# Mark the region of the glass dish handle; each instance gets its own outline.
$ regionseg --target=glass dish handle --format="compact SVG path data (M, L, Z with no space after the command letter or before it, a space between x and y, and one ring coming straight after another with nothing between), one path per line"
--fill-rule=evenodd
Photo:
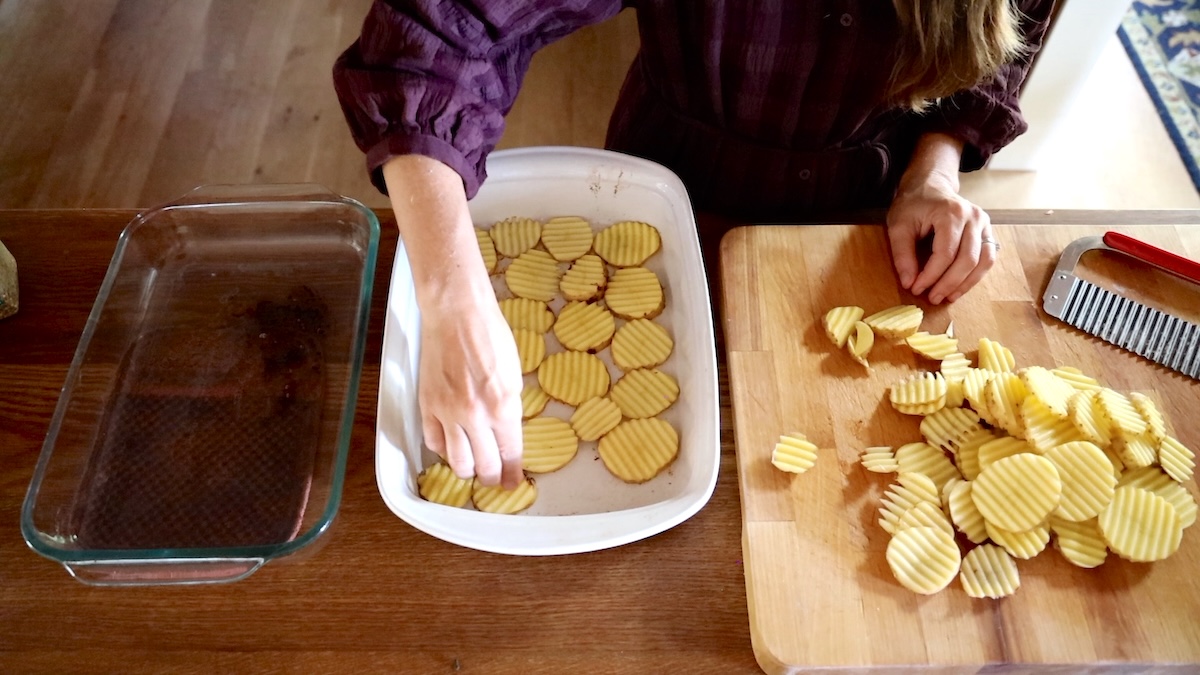
M231 582L246 578L264 564L265 558L213 558L209 559L169 559L152 561L140 560L84 561L62 562L69 574L84 584L98 586L188 585Z
M315 183L293 183L289 184L223 184L201 185L162 207L179 206L194 204L225 203L268 201L341 201L342 197L325 186Z

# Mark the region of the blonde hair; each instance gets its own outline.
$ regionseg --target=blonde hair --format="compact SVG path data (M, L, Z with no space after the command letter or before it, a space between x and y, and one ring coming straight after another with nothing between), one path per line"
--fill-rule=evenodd
M896 59L889 89L889 99L895 104L918 111L924 110L934 101L975 86L993 75L1004 65L1023 53L1026 46L1018 27L1019 13L1010 0L893 0L900 28Z

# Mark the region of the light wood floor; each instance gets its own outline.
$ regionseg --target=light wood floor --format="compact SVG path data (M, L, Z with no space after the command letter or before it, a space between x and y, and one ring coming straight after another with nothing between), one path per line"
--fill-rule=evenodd
M0 207L144 207L166 202L200 184L315 182L378 207L388 204L366 181L361 154L352 144L331 86L330 68L338 53L356 37L369 0L0 0ZM1115 39L1039 172L980 172L964 178L967 196L990 208L1131 208L1200 207L1200 200L1123 51ZM501 147L558 144L600 146L614 99L638 44L634 17L629 11L608 22L578 33L538 54L510 120Z

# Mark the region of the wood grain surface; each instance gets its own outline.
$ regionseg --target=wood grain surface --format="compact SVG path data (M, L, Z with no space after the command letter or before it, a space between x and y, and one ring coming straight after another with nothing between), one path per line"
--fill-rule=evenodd
M0 100L6 101L4 124L0 126L0 208L140 208L165 203L201 184L314 182L373 206L387 206L387 199L369 184L363 154L355 146L335 95L331 73L335 58L357 38L372 0L87 0L0 0ZM498 146L561 145L602 147L610 112L639 43L634 12L627 11L610 20L582 30L540 51L533 59Z
M375 414L388 276L395 250L395 221L381 212L383 230L363 373L341 505L330 531L309 551L268 564L244 581L218 586L183 587L91 588L71 579L62 567L28 550L19 529L20 510L67 370L122 228L135 214L131 211L0 211L0 237L19 262L21 289L20 313L0 322L0 523L0 673L218 672L408 673L749 673L758 672L749 641L739 539L740 523L728 407L723 408L721 472L709 504L687 522L652 538L615 549L571 556L534 558L488 554L451 545L412 528L392 514L379 495L374 472Z
M924 328L941 333L952 320L964 352L973 357L980 336L998 340L1014 352L1018 365L1075 365L1114 389L1145 391L1160 400L1179 438L1192 448L1200 447L1200 384L1074 330L1040 311L1042 291L1062 248L1075 238L1116 229L1195 259L1200 258L1200 230L1194 213L1154 216L1155 226L1132 227L1137 220L1122 214L992 213L993 223L1040 222L1046 225L997 225L1001 258L982 284L954 305L933 307L897 289L884 229L876 226L754 227L731 230L721 245L723 316L737 450L749 616L755 655L767 673L797 672L817 667L848 671L909 668L941 672L1056 670L1081 671L1199 670L1200 661L1200 530L1186 529L1180 550L1166 561L1136 565L1112 556L1097 570L1076 569L1051 549L1019 565L1022 587L1011 597L998 601L969 599L957 581L935 596L919 596L898 585L884 560L889 536L877 525L879 498L890 480L862 469L857 460L864 447L919 441L918 418L898 414L887 401L887 388L900 377L932 366L901 346L876 343L870 373L832 346L819 324L825 311L837 305L860 305L870 312L913 301L925 310ZM1085 275L1110 289L1200 322L1200 288L1125 259L1099 253L1084 258ZM770 453L780 433L805 432L821 449L815 469L795 477L771 467Z
M0 530L0 672L41 673L351 672L444 673L759 673L750 637L741 537L743 530L724 349L718 344L722 440L721 473L711 502L692 519L651 539L607 551L555 558L514 558L467 550L422 534L396 518L378 496L374 472L375 404L388 274L377 274L363 374L341 507L330 531L301 557L270 563L243 582L210 587L102 589L85 586L71 579L60 566L29 551L18 530L19 513L65 376L118 237L134 211L0 211L0 238L19 261L21 286L21 313L0 323L0 520L9 524ZM854 635L820 604L822 588L814 583L816 596L780 598L776 607L797 637L811 643ZM993 212L1001 222L1064 223L1198 222L1200 215L1189 212L1016 212ZM941 644L938 634L916 635L902 626L889 633L902 642L873 647L878 663L899 663L891 655L923 650L927 640ZM1108 599L1095 601L1110 627L1103 635L1108 650L1119 649L1127 621ZM389 270L395 251L395 222L381 212L384 232L377 270ZM809 558L834 556L834 547L802 548L789 534L778 540L781 552L809 551ZM787 570L795 579L826 579L813 560L809 567ZM878 587L890 586L881 563L873 560L869 573ZM914 595L895 595L893 601L913 609L922 603ZM859 215L843 222L881 222L882 213ZM779 339L803 335L797 318ZM1177 631L1184 615L1154 628ZM703 216L701 223L714 231L728 225ZM996 620L994 612L972 609L984 619ZM867 405L878 405L878 396L862 394ZM1193 575L1183 575L1178 583L1185 590ZM797 608L816 618L801 622ZM1008 629L1037 630L1038 623ZM760 602L754 620L764 620Z

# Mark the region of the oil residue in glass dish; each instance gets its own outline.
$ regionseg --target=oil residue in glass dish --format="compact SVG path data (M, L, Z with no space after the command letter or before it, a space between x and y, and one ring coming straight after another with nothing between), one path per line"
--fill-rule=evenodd
M320 296L307 286L299 286L280 297L229 303L226 313L200 319L202 324L155 329L137 340L122 363L97 444L76 497L73 518L77 544L88 549L171 549L250 546L282 543L296 536L308 497L319 436L326 376L322 341L328 329L328 310Z

